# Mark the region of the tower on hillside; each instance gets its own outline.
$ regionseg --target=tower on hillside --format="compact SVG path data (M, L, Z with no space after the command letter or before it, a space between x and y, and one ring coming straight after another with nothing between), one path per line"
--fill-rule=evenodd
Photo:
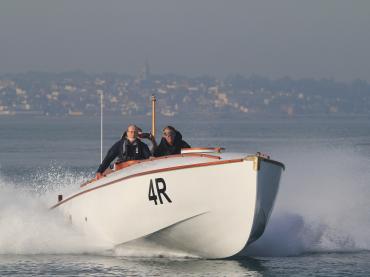
M145 64L141 70L140 71L138 76L138 80L141 81L147 81L150 77L151 73L150 72L150 68L149 64L148 59L146 59Z

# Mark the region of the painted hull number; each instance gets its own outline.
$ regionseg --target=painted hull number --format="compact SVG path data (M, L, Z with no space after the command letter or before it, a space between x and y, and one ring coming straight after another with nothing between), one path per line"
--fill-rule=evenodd
M154 201L155 205L158 205L157 200L159 200L160 204L163 204L165 199L168 201L166 202L172 203L171 199L170 198L166 193L166 184L163 178L155 178L154 181L154 183L152 179L150 180L148 197L149 201ZM154 188L154 184L155 182L155 186Z

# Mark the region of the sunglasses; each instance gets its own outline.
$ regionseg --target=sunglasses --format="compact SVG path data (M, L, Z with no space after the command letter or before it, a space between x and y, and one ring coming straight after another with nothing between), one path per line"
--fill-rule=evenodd
M163 135L167 137L170 136L172 136L173 138L174 134L173 132L163 132Z

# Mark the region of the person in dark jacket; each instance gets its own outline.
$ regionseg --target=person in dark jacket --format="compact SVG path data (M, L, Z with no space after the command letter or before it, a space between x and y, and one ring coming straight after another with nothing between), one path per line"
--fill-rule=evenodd
M138 137L138 127L134 125L129 125L126 131L120 140L115 143L109 150L106 155L106 156L99 167L96 174L96 178L99 179L101 178L103 173L109 166L112 161L117 158L117 162L123 162L133 160L138 160L147 159L152 155L147 145L141 141Z
M183 140L182 137L181 133L171 126L168 126L163 129L163 136L160 143L154 150L153 156L157 157L171 155L176 154L180 154L182 148L190 148L190 145Z

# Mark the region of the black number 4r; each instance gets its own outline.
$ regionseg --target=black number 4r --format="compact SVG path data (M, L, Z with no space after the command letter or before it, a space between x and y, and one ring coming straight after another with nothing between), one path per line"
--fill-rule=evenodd
M150 180L149 191L148 197L149 201L154 201L155 205L157 205L157 200L159 197L159 199L160 204L163 204L162 196L160 195L163 195L166 200L170 203L172 203L171 199L169 197L166 193L166 184L163 178L155 178L156 193L153 184L153 180L152 179Z

